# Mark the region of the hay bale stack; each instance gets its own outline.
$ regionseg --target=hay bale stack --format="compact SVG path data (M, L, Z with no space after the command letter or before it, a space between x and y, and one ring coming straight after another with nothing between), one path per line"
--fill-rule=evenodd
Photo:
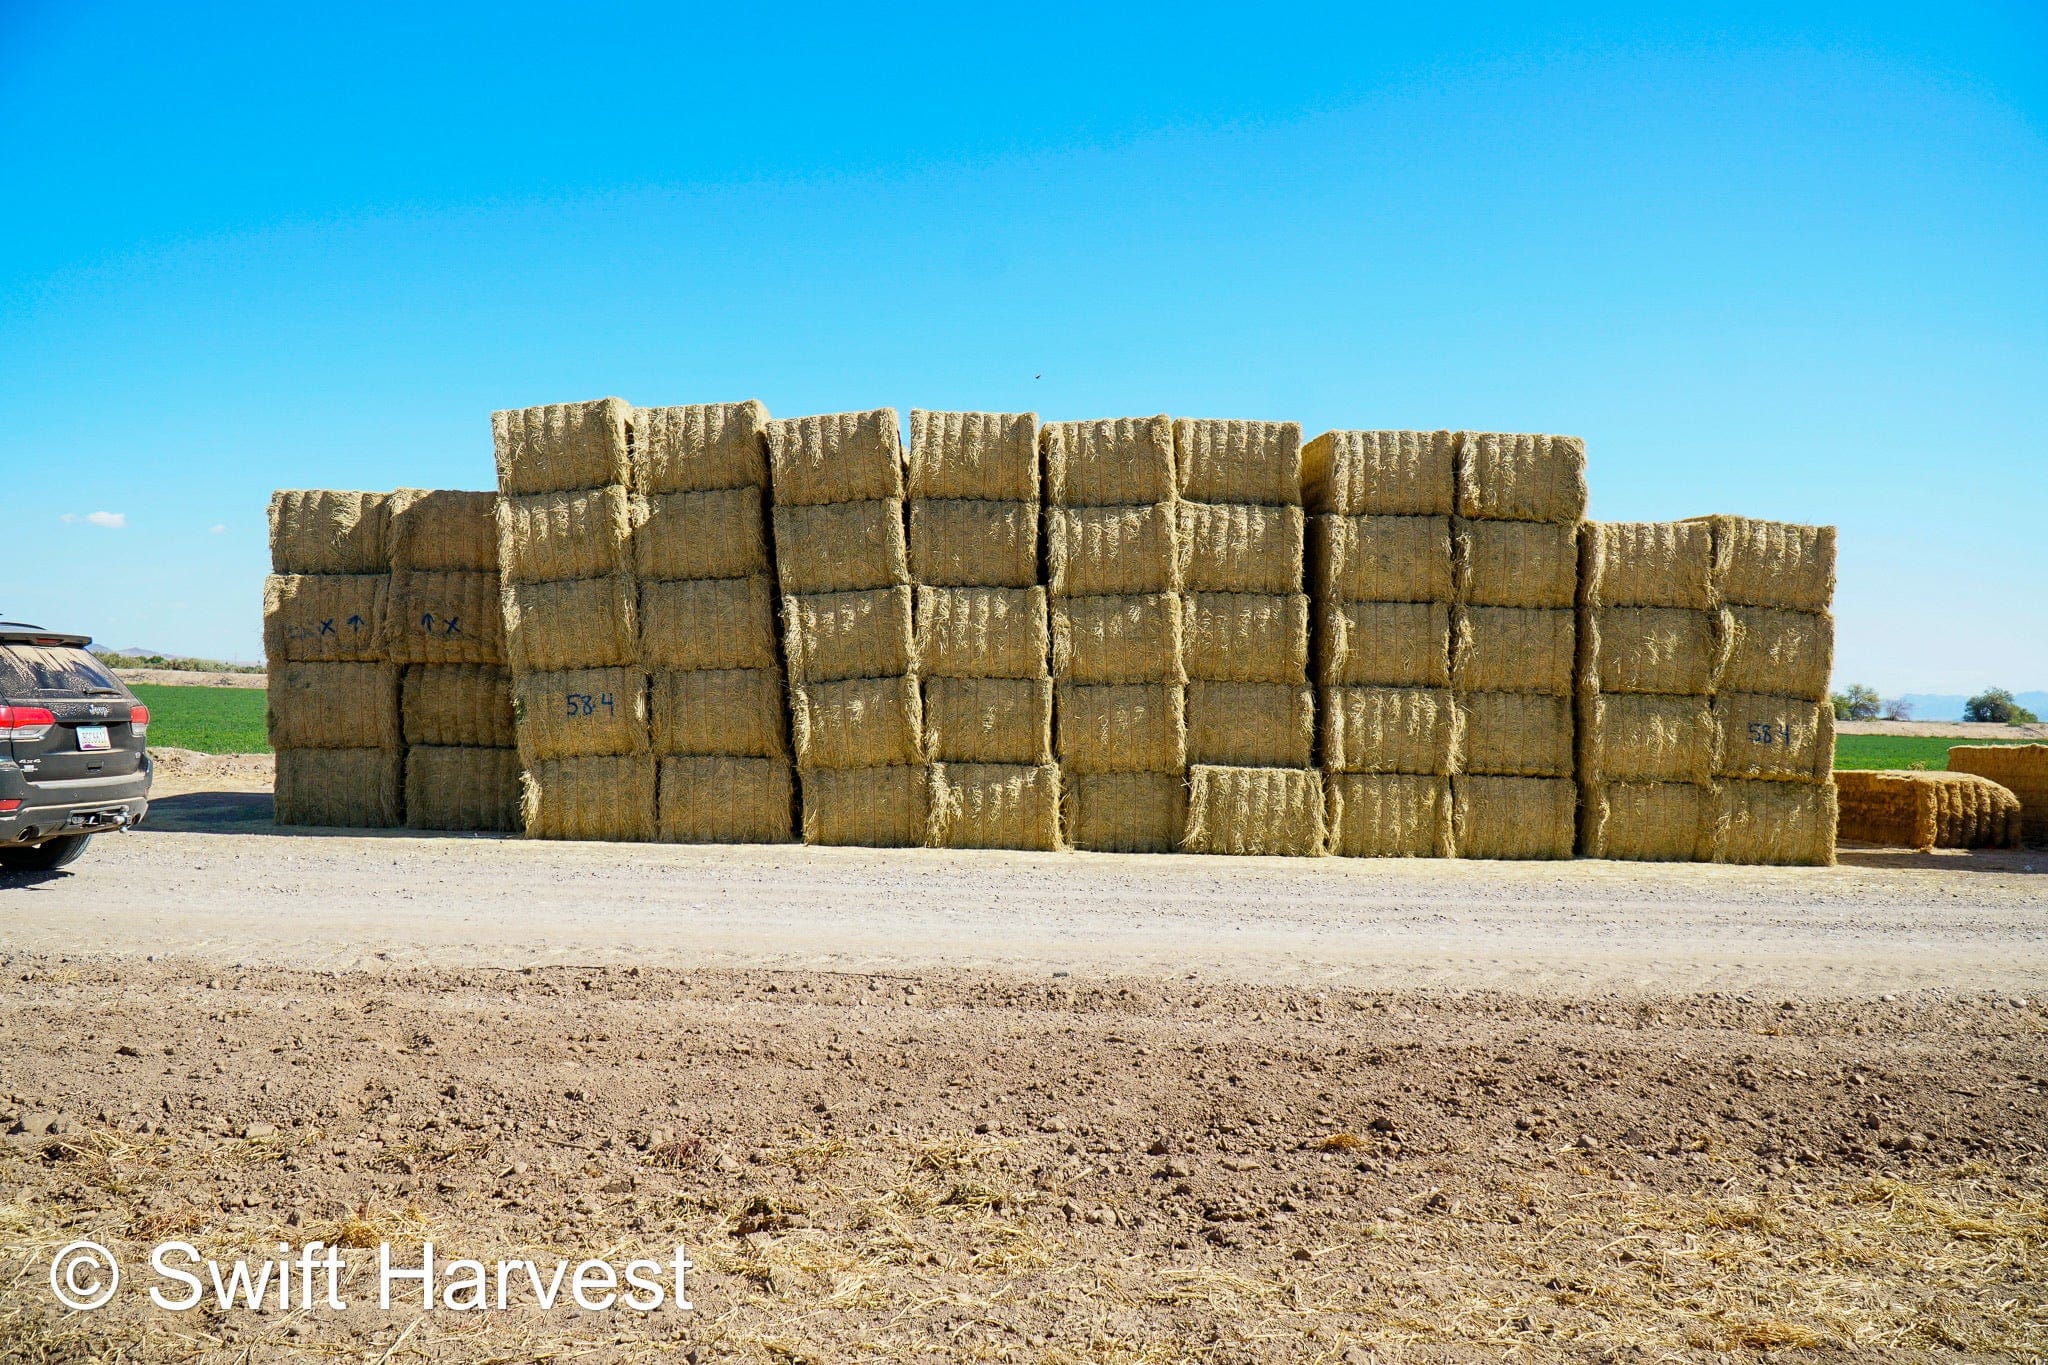
M1323 772L1329 850L1343 856L1453 856L1451 781L1457 749L1458 715L1450 688L1451 624L1454 585L1451 525L1456 504L1455 439L1451 432L1336 431L1320 435L1303 449L1303 494L1309 517L1306 571L1313 611L1314 677L1320 725L1316 759Z
M1046 424L1038 437L1044 463L1055 746L1060 767L1062 825L1067 841L1077 849L1162 853L1180 846L1186 823L1186 721L1178 499L1172 422L1163 416Z
M898 421L893 409L768 421L766 428L775 568L779 588L790 700L791 728L806 843L922 847L928 838L930 790L913 635L913 602L904 523L904 465Z
M1837 838L1845 840L1926 851L1936 848L2016 847L2021 839L2020 802L2008 788L1971 773L1912 771L1847 771L1836 775L1839 811Z
M523 768L522 826L528 837L646 840L655 837L655 761L651 752L632 539L633 410L619 398L596 401L494 412L493 428L498 484L495 511L507 664L511 674L517 744Z
M1178 419L1173 424L1178 501L1176 523L1183 606L1182 649L1188 682L1185 701L1191 805L1182 847L1192 851L1320 855L1325 820L1321 776L1314 759L1314 702L1309 680L1310 600L1305 590L1306 529L1302 485L1301 432L1297 423Z
M2020 837L2026 846L2048 847L2048 744L1992 746L1974 745L1952 746L1948 752L1949 771L1973 774L1992 780L2009 790L2020 803Z
M632 418L636 492L632 502L633 556L639 592L640 661L649 679L648 716L657 772L658 838L680 842L787 842L795 837L795 809L786 679L777 630L777 589L768 536L767 410L758 402L635 409Z

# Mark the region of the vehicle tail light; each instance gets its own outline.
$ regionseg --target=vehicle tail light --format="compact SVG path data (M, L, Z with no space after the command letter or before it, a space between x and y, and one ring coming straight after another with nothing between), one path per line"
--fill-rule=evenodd
M6 799L0 801L0 814L7 814L19 810L23 803L21 799Z
M139 738L146 737L147 729L150 718L149 708L145 705L137 704L132 707L130 719L130 724L135 735Z
M55 726L56 718L50 710L35 707L0 705L0 738L19 742L40 740Z

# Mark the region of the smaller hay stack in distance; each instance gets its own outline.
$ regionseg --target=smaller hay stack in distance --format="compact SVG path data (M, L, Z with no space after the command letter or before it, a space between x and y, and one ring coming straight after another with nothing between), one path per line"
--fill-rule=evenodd
M1839 811L1837 839L1927 851L1936 848L2011 848L2021 843L2021 802L2003 785L1972 773L1915 771L1847 771L1836 774Z
M2020 837L2027 847L2048 847L2048 744L2019 745L1957 745L1948 750L1949 771L1973 774L1990 780L2010 790L2020 804Z

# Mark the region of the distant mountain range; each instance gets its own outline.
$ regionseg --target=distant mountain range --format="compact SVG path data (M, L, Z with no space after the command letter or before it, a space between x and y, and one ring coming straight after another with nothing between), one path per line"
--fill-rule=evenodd
M1969 696L1961 694L1905 694L1900 698L1913 706L1913 719L1931 721L1960 721ZM2014 694L2017 703L2038 716L2048 717L2048 691L2031 691Z

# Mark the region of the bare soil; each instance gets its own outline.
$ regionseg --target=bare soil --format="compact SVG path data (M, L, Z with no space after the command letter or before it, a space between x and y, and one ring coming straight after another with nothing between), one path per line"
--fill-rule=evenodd
M1951 738L1965 741L2022 740L2028 739L2048 741L2048 723L2014 724L1929 721L1844 721L1836 722L1837 734Z

